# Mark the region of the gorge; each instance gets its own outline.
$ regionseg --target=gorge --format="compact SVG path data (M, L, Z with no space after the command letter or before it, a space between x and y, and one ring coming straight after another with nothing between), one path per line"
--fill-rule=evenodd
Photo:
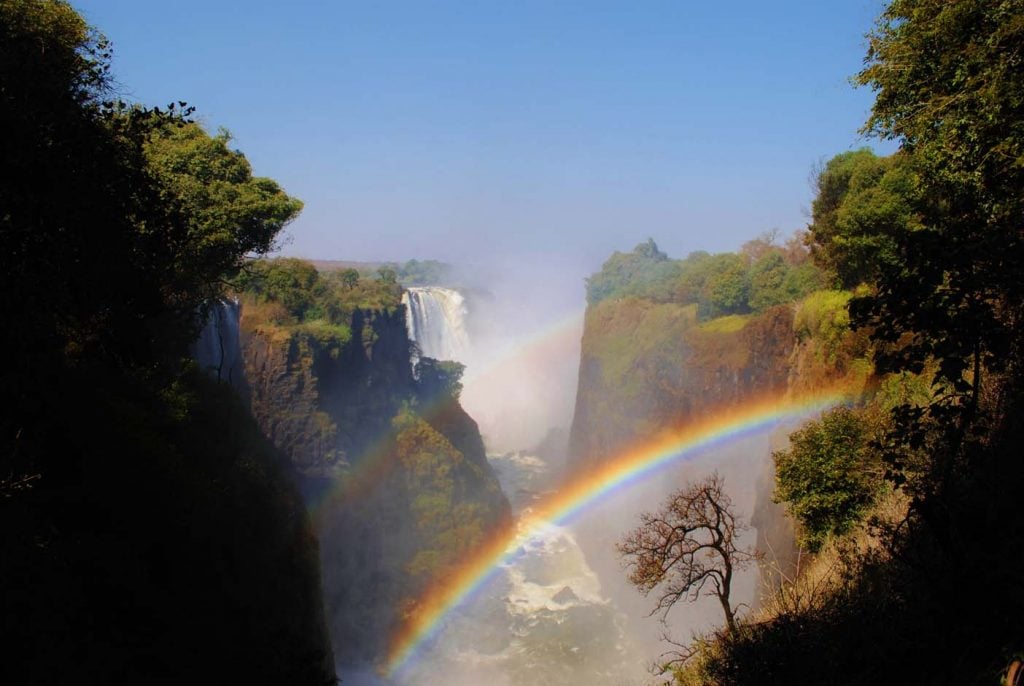
M439 672L454 684L471 684L498 672L500 684L564 683L583 669L597 685L645 679L645 662L658 657L662 627L648 617L647 603L625 581L613 547L645 505L662 499L674 484L714 469L723 473L741 515L755 518L754 538L772 535L771 546L783 557L792 549L792 538L770 496L769 452L795 424L772 422L769 430L690 455L655 479L622 489L564 524L550 523L528 534L520 551L497 562L488 582L454 610L415 655L387 677L377 673L403 620L398 611L459 566L459 560L515 519L525 517L570 481L662 430L686 425L769 393L791 397L835 381L834 364L817 379L803 370L814 356L812 342L800 344L793 324L799 317L789 305L723 328L709 329L697 322L693 309L632 298L606 300L587 308L575 416L566 448L545 454L528 445L489 454L474 422L433 375L445 367L433 354L474 360L475 351L468 335L470 314L463 295L451 288L423 286L401 289L385 309L351 309L344 337L327 337L242 292L240 303L217 304L196 346L201 366L238 387L264 432L287 457L313 516L320 543L326 612L341 676L349 683L429 684ZM675 635L708 628L714 609L699 604L670 626ZM737 581L737 602L756 603L758 575L756 569ZM672 385L652 384L636 369L654 368ZM245 369L239 379L222 375L237 359ZM633 359L627 362L601 357L610 348ZM624 367L632 370L630 381L613 376ZM669 360L679 372L664 377ZM488 390L497 396L511 392L499 387Z
M0 683L435 686L835 684L1014 684L1024 679L1024 334L1024 4L1017 0L885 0L873 25L860 3L633 4L595 9L578 3L306 4L237 8L52 0L3 0L0 4L0 294L5 361L0 382ZM849 71L874 103L844 104L832 86ZM801 181L809 162L828 149L841 152L812 166L810 199ZM750 228L803 226L787 238L774 229L741 243ZM254 169L267 163L307 204L289 192ZM126 71L114 70L112 44L126 49Z

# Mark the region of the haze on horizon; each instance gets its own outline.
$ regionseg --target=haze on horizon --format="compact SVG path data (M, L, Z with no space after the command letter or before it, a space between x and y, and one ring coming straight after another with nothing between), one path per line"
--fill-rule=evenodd
M786 234L804 226L812 192L807 177L816 160L869 143L858 133L873 96L848 84L866 53L864 35L882 6L879 0L761 3L518 3L511 5L460 3L232 3L185 0L172 6L119 0L80 0L72 4L113 41L115 77L126 96L153 105L184 99L197 107L197 117L212 131L226 126L259 175L274 177L306 207L290 228L282 254L321 259L375 260L438 259L465 266L529 273L581 306L583 277L597 269L607 256L652 236L669 255L728 250L773 227Z

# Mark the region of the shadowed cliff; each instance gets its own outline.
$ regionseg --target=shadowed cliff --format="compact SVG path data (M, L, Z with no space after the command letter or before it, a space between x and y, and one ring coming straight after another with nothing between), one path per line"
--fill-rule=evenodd
M334 311L329 328L281 311L274 292L243 296L241 343L250 407L264 434L287 455L313 514L320 539L326 607L337 659L341 667L372 664L382 658L393 627L420 592L506 520L510 509L487 460L477 424L458 405L458 370L425 358L418 378L414 378L410 358L411 348L398 289L385 298L386 307L364 308L354 302L359 290L342 288L322 296ZM307 290L315 292L317 283L331 275L315 278ZM366 288L384 288L380 281L367 283Z

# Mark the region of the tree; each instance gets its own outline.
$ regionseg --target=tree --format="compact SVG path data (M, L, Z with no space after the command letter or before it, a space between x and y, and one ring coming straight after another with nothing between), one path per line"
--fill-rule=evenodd
M897 237L895 263L880 274L877 294L851 303L854 323L873 327L875 338L885 343L901 343L877 358L882 369L920 371L927 360L938 359L937 381L951 384L956 392L941 403L941 411L961 414L960 425L975 413L985 370L1022 372L1020 322L1024 320L1024 238L1019 225L1024 212L1024 128L1024 5L1018 0L981 1L977 0L894 0L886 9L870 39L866 66L856 79L876 92L876 100L864 131L900 142L902 151L913 157L922 192L921 229Z
M750 565L758 556L753 550L738 546L737 538L747 527L733 515L731 499L723 491L724 481L716 472L700 481L688 484L671 495L658 512L641 514L641 525L626 536L617 546L620 555L626 559L630 571L628 580L646 596L655 589L660 589L653 615L660 611L664 620L673 606L681 600L694 601L703 595L716 598L721 606L727 629L731 634L736 632L735 612L730 597L734 573Z
M588 303L593 304L605 299L614 297L631 296L644 297L650 295L661 295L663 300L670 297L673 284L678 275L678 265L659 249L653 239L639 244L629 253L615 252L602 266L601 271L588 278L586 284Z
M217 265L236 266L243 256L233 252L192 272L184 261L202 238L213 236L244 249L247 228L233 221L206 222L228 207L207 207L206 218L195 212L152 166L146 147L157 137L189 127L177 104L162 111L117 103L109 81L109 44L65 2L53 0L1 0L0 13L0 151L4 178L0 186L0 346L11 361L0 374L0 607L4 608L0 683L100 683L148 681L155 672L168 682L226 681L333 684L326 643L304 637L322 632L316 550L298 493L290 485L279 457L230 390L202 377L186 359L196 331L198 309L223 276ZM223 570L233 568L230 592L225 593Z
M440 399L457 400L462 390L461 380L465 369L464 365L455 361L439 360L427 357L420 357L416 365L416 375L419 395L425 402L433 402Z
M762 311L775 305L790 302L795 299L794 295L787 292L787 276L789 269L781 252L777 250L763 253L752 265L750 271L750 287L749 306L755 311Z
M818 551L828 537L845 534L864 516L875 501L880 485L880 474L870 463L869 443L871 435L862 414L846 408L839 408L824 414L820 420L812 422L790 435L790 449L773 452L776 477L775 502L784 502L788 513L800 524L800 540L812 552Z
M343 285L350 290L357 286L360 278L359 272L356 269L348 268L341 272L340 279Z
M746 313L749 309L748 304L750 285L747 261L742 255L733 253L722 253L712 257L706 264L710 272L704 284L701 301L702 316L713 317L730 314Z
M149 168L164 190L164 199L188 222L188 238L175 246L173 270L178 281L188 288L207 290L211 298L222 289L220 279L235 275L246 256L267 254L275 247L275 239L286 224L299 214L303 206L301 201L287 195L273 179L253 176L249 162L240 151L230 149L231 135L225 128L212 137L196 123L160 126L149 136L144 149Z
M887 157L877 157L868 147L835 155L816 176L817 195L812 205L812 222L809 226L812 253L818 265L834 274L844 288L852 288L862 283L873 283L882 269L897 261L896 245L904 233L915 230L919 227L917 210L919 205L917 177L909 155L897 154Z

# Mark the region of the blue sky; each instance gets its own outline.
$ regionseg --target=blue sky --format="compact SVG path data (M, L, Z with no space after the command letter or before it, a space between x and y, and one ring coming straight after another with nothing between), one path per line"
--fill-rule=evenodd
M227 126L260 175L272 176L307 205L289 231L288 255L359 260L434 258L469 264L528 264L559 271L577 283L615 249L625 250L649 236L674 257L698 249L728 251L771 227L788 233L806 224L811 166L821 158L870 143L857 134L873 101L871 93L848 84L864 58L865 35L882 6L880 0L745 2L235 2L84 0L72 3L115 43L114 70L124 95L152 105L187 99L210 129Z

